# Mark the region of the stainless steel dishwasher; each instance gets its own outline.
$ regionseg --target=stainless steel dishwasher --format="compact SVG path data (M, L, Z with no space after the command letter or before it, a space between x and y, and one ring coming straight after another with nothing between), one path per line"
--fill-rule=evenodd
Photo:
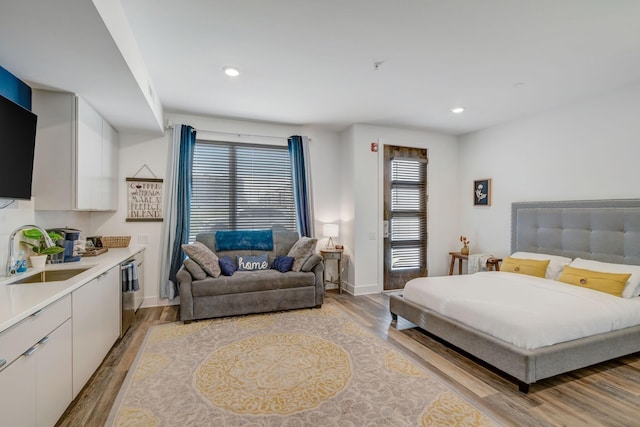
M144 296L144 291L143 287L144 281L144 252L140 252L133 257L128 259L121 264L120 269L121 269L120 282L122 293L122 316L120 337L123 337L127 330L135 320L136 312L142 303ZM131 264L135 264L137 271L138 289L127 288L126 273L127 275Z

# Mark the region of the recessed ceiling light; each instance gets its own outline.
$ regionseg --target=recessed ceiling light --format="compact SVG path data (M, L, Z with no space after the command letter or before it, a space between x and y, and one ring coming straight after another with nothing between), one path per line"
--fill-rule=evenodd
M452 108L451 111L456 114L460 114L460 113L464 112L464 108L462 107L454 107L456 108Z
M234 67L226 66L222 68L224 69L223 70L226 75L232 77L237 77L240 73L238 69Z

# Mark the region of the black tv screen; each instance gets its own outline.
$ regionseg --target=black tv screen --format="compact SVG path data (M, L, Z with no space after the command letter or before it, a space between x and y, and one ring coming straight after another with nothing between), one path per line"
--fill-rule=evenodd
M11 199L24 199L29 200L31 196L37 116L33 113L8 99L0 95L0 158L2 162L0 169L0 198Z

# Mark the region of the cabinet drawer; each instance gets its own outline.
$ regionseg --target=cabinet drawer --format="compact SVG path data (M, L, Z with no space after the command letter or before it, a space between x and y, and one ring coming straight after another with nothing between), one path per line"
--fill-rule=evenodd
M341 259L342 253L340 252L323 252L322 255L325 261L326 260L336 260Z
M0 333L0 360L5 359L7 365L71 317L71 296L68 295L49 305L8 329Z

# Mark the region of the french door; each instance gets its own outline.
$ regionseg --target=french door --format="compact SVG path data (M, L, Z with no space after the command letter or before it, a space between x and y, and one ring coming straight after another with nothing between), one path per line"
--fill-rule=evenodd
M426 251L427 247L427 149L384 145L384 204L383 208L384 230L384 290L402 289L407 281L413 278L427 275Z

